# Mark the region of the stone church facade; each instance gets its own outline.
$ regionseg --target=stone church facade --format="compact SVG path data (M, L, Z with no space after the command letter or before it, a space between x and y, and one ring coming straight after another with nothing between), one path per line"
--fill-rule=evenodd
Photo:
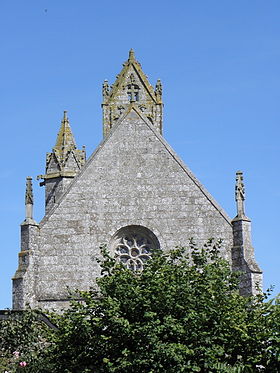
M31 177L27 177L25 198L26 216L21 226L21 245L18 268L13 279L13 309L23 309L28 305L48 309L62 309L69 304L69 288L85 290L94 285L100 269L96 259L99 255L99 246L106 243L109 249L124 265L133 270L140 270L152 254L154 247L165 251L181 245L186 246L192 237L199 246L211 237L223 239L222 255L231 263L233 270L243 270L241 289L242 294L256 293L262 282L262 273L255 260L250 233L251 223L244 213L244 186L242 173L237 171L235 196L237 207L237 215L232 221L162 137L162 86L158 79L154 90L131 50L121 72L111 87L106 80L103 85L103 129L104 139L87 161L84 149L78 150L65 111L53 152L47 153L45 174L39 176L45 189L45 216L39 224L33 220L33 198Z

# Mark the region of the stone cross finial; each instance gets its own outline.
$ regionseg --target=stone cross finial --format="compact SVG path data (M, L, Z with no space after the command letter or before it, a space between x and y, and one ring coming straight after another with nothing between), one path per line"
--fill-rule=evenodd
M235 196L235 198L237 206L237 216L240 217L244 217L245 215L244 207L245 193L245 189L243 181L243 172L241 171L237 171L236 174Z
M26 183L25 202L25 219L33 219L33 194L32 181L32 177L27 177L26 179Z

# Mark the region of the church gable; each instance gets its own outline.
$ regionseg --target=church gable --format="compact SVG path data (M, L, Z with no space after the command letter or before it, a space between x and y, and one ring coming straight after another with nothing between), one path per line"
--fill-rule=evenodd
M191 237L200 242L204 242L210 237L222 237L230 247L232 231L231 225L218 207L214 205L190 177L176 158L166 147L165 143L139 114L133 106L123 120L119 122L110 135L98 149L64 195L58 205L41 224L41 236L42 244L39 261L46 264L48 255L55 256L58 266L53 263L52 270L57 273L53 280L55 283L63 264L67 259L67 271L62 272L66 282L66 274L75 271L82 282L83 288L91 281L92 275L97 269L90 258L97 255L99 246L104 243L110 244L111 239L118 229L132 225L148 227L156 236L163 250L170 249L178 245L186 245ZM41 272L39 277L49 282L49 268L46 272L43 265L39 265ZM42 289L52 288L43 284ZM229 258L229 252L224 252L225 256Z
M131 51L129 58L111 90L105 86L103 107L105 135L104 140L85 164L85 150L77 150L65 112L56 145L48 157L46 174L41 176L46 193L46 214L39 225L32 219L33 198L26 199L26 218L21 227L22 246L18 269L14 278L14 308L23 308L28 302L33 307L62 308L68 304L68 289L87 289L95 283L95 278L101 274L97 260L100 245L106 244L111 252L129 268L136 269L143 268L144 262L150 258L153 248L167 250L188 245L189 239L193 238L199 246L210 238L223 239L223 247L221 255L231 263L233 270L244 270L241 289L245 293L254 293L256 283L261 281L261 270L255 265L254 252L250 237L250 220L245 216L243 176L238 172L236 195L238 214L232 222L223 210L179 158L161 136L161 114L151 119L142 106L149 101L150 107L161 112L162 108L160 84L153 91ZM112 123L109 119L114 108L122 105L121 111ZM56 171L56 167L60 166L63 159L63 170ZM27 181L30 195L31 180ZM137 98L137 86L140 87Z
M76 288L88 288L99 274L99 268L94 258L99 255L99 246L106 242L113 255L115 249L111 244L115 233L122 228L132 226L143 227L150 230L155 236L162 250L167 250L179 245L186 245L192 236L199 244L211 237L222 237L227 247L231 246L232 228L223 212L206 196L187 173L175 156L167 147L163 140L132 105L126 114L103 143L89 160L85 167L72 183L58 204L41 223L40 234L41 245L37 256L39 272L38 295L41 301L51 299L58 293L63 298L67 297L67 285ZM224 254L230 261L230 252L225 250Z

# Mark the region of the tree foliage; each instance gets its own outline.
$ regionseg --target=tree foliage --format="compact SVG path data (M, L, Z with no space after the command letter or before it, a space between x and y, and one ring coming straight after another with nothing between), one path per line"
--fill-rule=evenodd
M72 373L131 372L135 373L224 372L278 372L280 364L280 311L277 301L266 301L264 294L254 297L241 297L238 292L239 275L231 272L229 264L219 256L219 246L210 241L200 250L191 242L188 249L180 248L165 254L157 250L142 272L132 272L119 263L103 249L103 259L100 264L102 269L102 275L98 280L98 288L78 294L84 301L73 301L71 307L62 314L53 316L58 326L58 331L49 330L44 336L46 342L44 352L39 354L39 363L33 359L28 366L24 367L25 372L48 373Z
M7 310L5 316L6 318L1 320L0 325L0 372L12 373L22 371L25 367L27 371L32 366L37 367L41 359L44 360L44 357L48 340L50 336L50 331L48 326L39 320L42 313L28 309L24 311L14 312ZM37 371L35 367L34 372Z

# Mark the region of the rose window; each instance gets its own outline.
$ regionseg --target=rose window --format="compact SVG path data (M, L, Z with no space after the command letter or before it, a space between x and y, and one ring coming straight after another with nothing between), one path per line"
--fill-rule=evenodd
M145 263L151 258L153 250L159 247L158 241L152 232L146 228L137 226L132 226L121 229L116 235L114 245L115 253L119 261L125 265L125 266L133 271L141 271L143 268Z
M117 256L122 263L128 268L134 271L138 270L142 270L145 263L151 257L152 245L149 239L138 234L131 234L121 238L119 243L116 248L116 252Z

